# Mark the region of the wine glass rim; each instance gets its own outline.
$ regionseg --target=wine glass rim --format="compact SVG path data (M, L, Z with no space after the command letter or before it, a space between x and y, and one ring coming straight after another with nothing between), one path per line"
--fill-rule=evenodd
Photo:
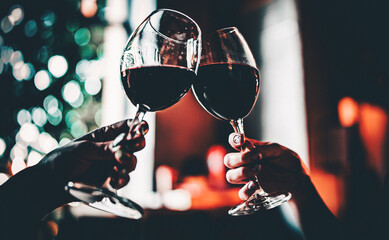
M165 8L160 8L162 9L157 9L152 12L148 17L148 21L153 30L159 35L164 38L181 44L186 44L188 40L191 39L198 40L200 39L201 41L201 29L197 23L197 22L192 19L192 18L185 14L176 10ZM156 13L161 11L172 12L176 14L180 15L188 19L195 25L198 32L198 34L197 35L185 41L183 41L171 38L165 35L156 29L150 21L150 18Z
M221 32L227 32L232 33L230 32L238 31L237 27L231 26L233 27L226 27L221 29L215 30L220 33Z

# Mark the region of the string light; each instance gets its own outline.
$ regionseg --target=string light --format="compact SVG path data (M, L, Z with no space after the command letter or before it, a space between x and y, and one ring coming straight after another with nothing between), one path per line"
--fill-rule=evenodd
M6 149L6 145L5 141L1 138L0 139L0 157L3 155Z

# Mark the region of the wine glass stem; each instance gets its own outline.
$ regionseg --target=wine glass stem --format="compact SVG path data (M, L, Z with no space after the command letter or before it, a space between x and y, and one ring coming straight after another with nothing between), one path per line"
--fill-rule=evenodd
M129 133L132 134L132 132L135 128L137 125L141 123L145 115L146 111L146 110L138 104L137 107L137 111L133 120L129 126Z
M232 126L235 132L241 134L242 140L244 143L245 141L245 136L243 123L243 119L240 118L236 120L231 120L230 123ZM258 176L256 174L254 180L255 181L253 181L259 191L260 194L262 195L266 195L266 194L263 190L259 182ZM241 149L240 151L243 153L245 151L250 148L250 146L244 145Z

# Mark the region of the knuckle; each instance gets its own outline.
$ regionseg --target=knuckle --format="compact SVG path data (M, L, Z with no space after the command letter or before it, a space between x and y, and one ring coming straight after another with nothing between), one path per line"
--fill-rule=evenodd
M254 174L251 169L247 167L243 167L241 171L242 171L242 175L244 178L248 178L254 175Z

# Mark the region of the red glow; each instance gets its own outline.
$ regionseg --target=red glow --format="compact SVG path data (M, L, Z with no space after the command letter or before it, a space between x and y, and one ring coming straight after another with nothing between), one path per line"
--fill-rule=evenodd
M388 118L385 112L382 108L365 103L360 106L360 122L359 127L361 137L366 149L368 156L368 162L380 175L384 175L384 148L386 128L388 120Z
M224 189L226 186L226 182L225 175L226 173L224 163L224 156L225 156L227 152L224 147L217 145L219 146L213 146L208 150L207 157L207 163L209 175L208 179L209 181L210 186L211 186L218 189Z
M358 105L355 100L350 97L344 97L339 101L338 106L338 111L340 124L344 127L350 127L355 124L355 123L358 119Z
M327 206L334 215L338 215L339 211L342 207L344 203L344 185L342 179L337 177L333 175L320 170L315 170L311 172L311 178L319 194Z
M97 0L81 0L80 10L83 16L87 18L91 18L92 17L97 13L98 7L96 1Z
M215 190L209 187L207 178L203 176L191 176L184 179L183 183L178 186L178 189L183 189L189 192L191 196L191 209L210 209L224 207L229 207L233 206L237 204L241 201L238 196L239 189L235 188L236 189Z
M165 165L160 165L156 170L155 177L156 175L156 187L158 192L165 192L173 189L174 183L176 182L177 178L177 173L174 169L170 167Z

